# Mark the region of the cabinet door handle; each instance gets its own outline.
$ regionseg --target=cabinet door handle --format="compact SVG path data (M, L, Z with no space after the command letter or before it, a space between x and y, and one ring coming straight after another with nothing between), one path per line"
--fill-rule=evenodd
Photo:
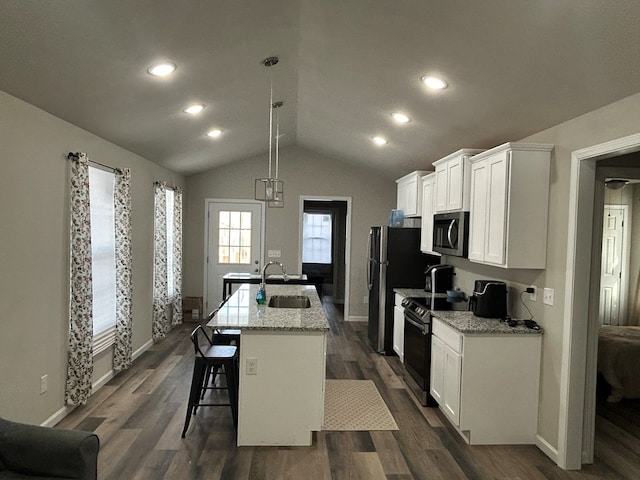
M452 240L452 231L457 221L456 219L452 219L450 223L449 228L448 226L447 236L450 247L450 248L454 249L455 247Z

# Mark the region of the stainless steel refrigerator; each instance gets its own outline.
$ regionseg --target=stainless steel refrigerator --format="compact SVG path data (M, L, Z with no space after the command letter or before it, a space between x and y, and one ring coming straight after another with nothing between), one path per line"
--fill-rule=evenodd
M370 229L368 241L367 282L369 293L368 337L372 345L377 352L387 355L393 355L393 332L394 288L415 288L424 289L425 283L425 271L428 266L439 263L439 257L420 253L420 228L397 228L385 226L375 226Z

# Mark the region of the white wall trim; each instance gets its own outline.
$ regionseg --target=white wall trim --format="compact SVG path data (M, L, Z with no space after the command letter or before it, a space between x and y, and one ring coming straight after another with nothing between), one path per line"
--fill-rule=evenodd
M298 254L298 270L302 272L302 226L304 210L304 201L320 200L323 201L343 201L347 203L346 223L345 234L345 282L344 315L345 319L348 317L350 309L350 287L351 253L352 247L351 243L352 217L352 197L348 196L322 196L312 195L314 196L301 195L299 199L299 236L298 245L299 249Z
M558 450L554 447L545 439L539 435L536 435L536 443L535 441L536 446L555 462L558 463Z
M354 322L368 322L368 317L366 316L345 316L345 321Z
M39 425L46 427L53 427L72 412L77 406L66 405L61 408ZM110 370L98 380L92 384L92 388L91 395L93 395L96 391L107 383L111 379L115 376L114 370ZM133 353L132 354L132 361L134 361L153 345L152 339L150 339Z
M595 173L597 161L613 156L640 150L640 132L623 138L572 152L570 186L567 251L564 316L566 320L563 329L562 362L560 381L558 447L557 463L563 469L581 469L583 454L583 439L585 442L584 451L593 451L593 443L592 432L586 432L584 422L586 416L595 415L595 406L585 405L584 399L586 376L596 372L587 372L587 355L596 353L587 350L589 306L584 300L589 297L590 289L592 242L592 232L594 208Z

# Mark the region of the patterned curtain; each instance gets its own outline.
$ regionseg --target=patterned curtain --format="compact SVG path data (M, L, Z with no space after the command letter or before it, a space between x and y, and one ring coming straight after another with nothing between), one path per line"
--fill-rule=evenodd
M81 153L72 158L70 191L71 207L71 230L70 234L71 250L69 324L69 335L67 376L65 392L65 402L70 405L85 404L90 395L93 371L92 264L89 189L89 162L86 154Z
M117 372L131 367L132 349L132 250L131 239L132 235L131 220L131 193L130 189L131 179L130 169L115 170L115 186L114 190L116 261L116 329L114 347L113 369Z
M174 326L183 322L182 305L182 189L177 186L174 190L174 215L173 236L174 240L173 245L174 271L174 291L172 323Z
M167 295L167 254L166 221L166 184L163 182L154 182L154 189L155 212L154 227L154 267L153 290L153 304L152 337L154 342L157 342L165 337L168 326Z

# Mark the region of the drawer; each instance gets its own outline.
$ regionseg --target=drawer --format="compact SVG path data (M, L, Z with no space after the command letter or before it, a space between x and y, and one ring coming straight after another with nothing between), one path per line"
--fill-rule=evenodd
M457 353L462 353L463 336L457 331L436 318L432 318L432 327L433 335L437 336L441 340L448 346Z

